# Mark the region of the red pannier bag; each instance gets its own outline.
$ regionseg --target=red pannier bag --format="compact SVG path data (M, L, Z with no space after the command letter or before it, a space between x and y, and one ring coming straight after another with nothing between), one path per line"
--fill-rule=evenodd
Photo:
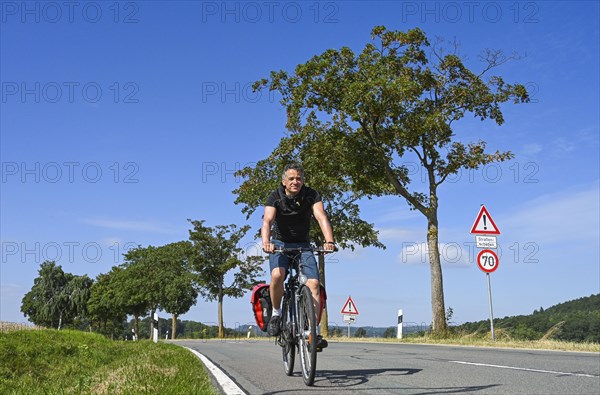
M251 302L254 315L257 326L265 333L267 330L269 321L270 321L272 313L272 304L270 296L270 291L269 284L262 283L254 286L251 295ZM320 284L320 308L317 314L317 324L319 324L321 320L323 310L326 306L327 297L325 287Z
M251 295L251 302L256 323L259 328L266 333L272 312L272 304L270 296L269 284L262 283L254 286Z

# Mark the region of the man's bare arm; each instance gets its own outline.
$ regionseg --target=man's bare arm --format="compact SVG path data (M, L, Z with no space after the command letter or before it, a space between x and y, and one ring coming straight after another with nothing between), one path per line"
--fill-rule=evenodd
M313 214L319 225L325 239L326 244L324 245L324 249L330 250L334 250L335 246L332 244L334 241L333 233L331 225L325 212L323 202L318 202L313 205Z
M262 246L264 252L273 253L274 249L274 245L270 242L271 234L271 227L276 215L276 211L275 207L269 206L265 206L261 230Z

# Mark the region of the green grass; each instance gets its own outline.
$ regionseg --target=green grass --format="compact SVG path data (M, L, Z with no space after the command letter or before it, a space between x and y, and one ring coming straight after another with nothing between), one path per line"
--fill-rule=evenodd
M100 335L77 331L35 330L19 330L0 334L0 394L185 394L216 394L208 374L200 360L186 349L172 344L161 343L155 344L149 341L112 341Z

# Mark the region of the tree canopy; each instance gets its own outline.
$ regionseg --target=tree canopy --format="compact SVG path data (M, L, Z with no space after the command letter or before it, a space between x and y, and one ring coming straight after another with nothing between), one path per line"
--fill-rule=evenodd
M86 319L87 313L87 304L93 282L87 275L75 276L69 273L65 273L60 265L56 265L55 261L45 261L40 265L39 276L35 278L33 287L22 299L21 311L28 317L30 321L37 325L60 329L64 326L70 326L78 319Z

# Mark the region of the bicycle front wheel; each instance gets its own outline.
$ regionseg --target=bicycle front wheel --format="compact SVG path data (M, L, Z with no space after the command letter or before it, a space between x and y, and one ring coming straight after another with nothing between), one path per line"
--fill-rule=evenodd
M313 385L315 376L317 352L316 347L317 340L316 325L316 318L313 298L310 289L303 285L298 306L299 307L298 322L299 326L298 335L300 357L303 377L305 384L309 386Z
M290 321L292 321L292 315L288 298L286 296L283 301L282 310L282 322L281 341L284 369L287 376L292 376L295 359L295 347L293 333L293 329Z

